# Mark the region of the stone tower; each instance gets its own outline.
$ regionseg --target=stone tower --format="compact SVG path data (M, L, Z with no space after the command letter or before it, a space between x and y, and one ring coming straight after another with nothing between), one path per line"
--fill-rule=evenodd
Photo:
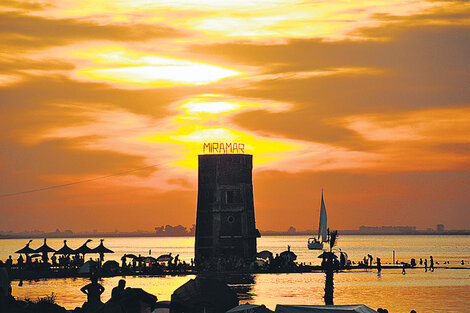
M196 227L195 252L196 265L214 258L226 258L234 256L246 259L253 259L256 255L256 238L260 236L255 223L252 177L252 155L242 154L210 154L198 156L198 193Z

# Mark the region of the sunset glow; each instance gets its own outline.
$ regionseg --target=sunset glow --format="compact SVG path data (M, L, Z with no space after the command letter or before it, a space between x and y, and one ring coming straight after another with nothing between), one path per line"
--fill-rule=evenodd
M465 188L470 182L470 57L470 4L464 1L295 1L273 0L249 1L232 0L136 1L55 1L9 1L0 4L1 46L0 74L1 180L0 194L8 194L139 169L145 170L32 194L2 198L0 229L57 228L56 222L71 230L152 228L158 223L190 226L194 223L197 194L197 160L205 142L242 142L246 153L253 155L256 216L259 229L311 228L322 187L329 196L329 217L337 229L352 229L364 225L415 225L426 228L441 222L450 228L470 228L469 194ZM130 209L142 214L144 220L126 221ZM101 218L90 225L86 216L99 211Z
M96 51L79 53L76 55L89 59L97 64L105 64L109 67L99 68L86 68L76 71L80 75L95 80L101 80L133 85L134 84L145 88L168 87L182 85L202 85L216 82L224 78L240 75L243 73L234 70L213 65L187 60L173 58L149 54L113 49L104 49Z

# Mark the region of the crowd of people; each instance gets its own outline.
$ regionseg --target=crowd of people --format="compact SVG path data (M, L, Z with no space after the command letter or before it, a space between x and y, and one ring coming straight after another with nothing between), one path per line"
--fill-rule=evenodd
M179 259L179 255L163 261L158 261L154 258L149 256L142 256L124 255L121 259L121 264L112 260L105 262L102 257L98 258L86 258L86 254L66 255L54 255L50 258L32 257L26 254L24 258L22 254L21 253L15 262L10 255L5 262L1 261L13 279L28 279L58 277L68 277L83 276L92 271L96 272L101 276L128 275L173 273L178 274L189 273L194 270L194 262L189 263ZM80 270L85 266L89 267L85 270Z
M103 262L103 257L86 260L84 254L51 256L51 258L44 258L19 255L15 263L11 255L3 263L13 279L28 279L54 277L68 277L81 276L80 269L88 262L90 269L85 274L93 270L101 276L130 275L187 274L196 272L215 271L270 272L300 272L313 270L316 268L309 264L296 262L296 255L289 249L281 253L254 260L248 260L237 256L202 258L196 263L192 258L190 262L180 259L178 254L173 258L169 252L166 259L160 261L150 256L124 254L121 258L120 264L115 261ZM333 259L333 265L336 270L352 268L377 268L379 273L384 266L382 260L369 254L357 262L348 260L347 255L340 251L337 258ZM433 255L428 258L420 258L418 262L413 257L409 262L397 261L388 264L388 266L401 266L405 275L405 269L419 267L432 272L439 263L434 260ZM450 261L445 261L441 264L448 265ZM463 259L460 264L464 265Z
M11 256L5 261L5 265L9 268L18 269L18 270L25 269L38 269L47 267L68 268L68 269L79 268L84 264L85 260L84 255L76 254L78 255L59 255L61 256L52 255L49 263L49 258L32 257L26 254L24 259L22 254L17 258L16 265L13 261ZM99 259L96 261L99 262Z

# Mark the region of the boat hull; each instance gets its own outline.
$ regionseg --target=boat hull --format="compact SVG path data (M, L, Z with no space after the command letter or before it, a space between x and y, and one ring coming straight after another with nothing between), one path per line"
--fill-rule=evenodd
M322 250L323 248L323 243L318 241L314 238L310 238L308 241L308 245L307 245L309 250Z

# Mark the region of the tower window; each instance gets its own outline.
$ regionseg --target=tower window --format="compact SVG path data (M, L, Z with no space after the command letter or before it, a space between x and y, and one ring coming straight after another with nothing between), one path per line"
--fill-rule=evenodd
M240 203L241 201L241 199L240 190L228 190L225 192L226 198L226 202L227 204Z

